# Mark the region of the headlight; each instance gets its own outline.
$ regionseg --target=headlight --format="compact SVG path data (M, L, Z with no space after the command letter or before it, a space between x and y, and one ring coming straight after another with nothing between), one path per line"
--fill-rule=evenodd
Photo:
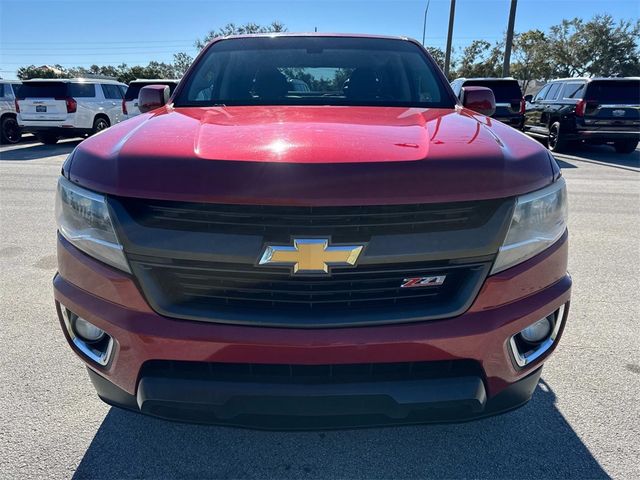
M70 243L87 254L108 264L125 271L130 272L122 247L118 240L109 215L105 197L73 184L63 177L59 177L56 201L56 218L59 231Z
M518 197L509 229L505 240L500 249L491 273L497 273L529 259L547 248L557 241L564 233L566 229L568 208L567 203L566 185L564 179L561 178L553 184L538 191Z

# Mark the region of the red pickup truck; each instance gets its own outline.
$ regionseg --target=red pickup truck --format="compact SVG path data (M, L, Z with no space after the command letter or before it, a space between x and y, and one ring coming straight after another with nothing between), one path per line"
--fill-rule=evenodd
M405 38L326 34L245 36L216 39L203 50L169 99L168 86L144 86L138 99L142 114L83 141L65 161L57 190L58 272L53 281L57 313L67 341L85 363L99 396L109 404L169 419L274 428L326 427L471 419L504 411L526 403L536 387L543 363L558 344L567 318L572 280L567 273L566 188L555 158L535 140L489 117L496 105L490 89L465 86L458 100L434 61L417 42Z

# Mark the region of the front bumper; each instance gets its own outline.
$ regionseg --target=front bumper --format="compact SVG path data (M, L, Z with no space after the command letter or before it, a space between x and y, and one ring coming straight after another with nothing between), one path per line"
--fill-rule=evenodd
M83 128L77 127L64 121L44 121L42 122L33 122L19 123L21 130L26 133L34 133L32 134L44 133L58 136L59 137L71 137L87 135L92 132L92 128Z
M493 118L514 128L521 130L524 128L524 115L511 115L503 116L497 115L493 117Z
M101 398L109 403L161 417L190 421L287 428L309 428L433 421L466 420L513 408L527 401L535 388L543 362L556 347L566 320L567 307L557 340L544 355L522 369L515 363L508 343L512 336L535 321L569 303L571 280L567 273L567 242L566 235L550 249L520 265L488 278L471 308L464 314L452 319L402 324L311 330L228 325L172 319L158 315L148 306L131 277L91 259L59 237L58 244L59 272L54 279L55 301L106 331L114 340L113 353L107 365L101 366L90 361L70 342L72 347L90 368L90 376ZM207 375L172 375L170 371L149 373L144 367L157 360L193 363L200 366L223 364L257 364L305 366L426 362L469 361L479 366L478 373L452 377L442 376L385 382L301 383L223 381Z
M140 380L137 395L130 394L89 368L89 377L99 397L110 405L170 420L194 423L205 423L266 429L320 429L379 426L393 424L437 423L473 420L514 409L528 401L536 388L543 368L539 367L525 377L509 385L489 399L483 381L480 377L468 377L387 384L373 383L326 385L308 385L254 384L205 382L187 378L178 380L159 377L145 377Z
M603 142L626 141L635 141L640 140L640 132L636 130L590 129L577 129L573 132L567 133L567 139Z

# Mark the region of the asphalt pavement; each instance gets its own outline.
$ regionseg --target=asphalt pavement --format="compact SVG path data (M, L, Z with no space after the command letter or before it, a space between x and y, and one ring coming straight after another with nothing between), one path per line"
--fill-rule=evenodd
M67 345L55 316L51 280L56 270L54 206L55 185L64 158L78 142L69 140L52 147L28 141L0 149L0 263L3 275L0 284L0 478L294 478L608 478L640 478L640 151L620 156L608 147L585 147L569 155L558 156L568 184L570 199L570 270L575 280L570 315L561 344L544 369L540 384L531 402L514 412L469 423L315 432L275 432L173 423L111 408L97 398L81 363Z

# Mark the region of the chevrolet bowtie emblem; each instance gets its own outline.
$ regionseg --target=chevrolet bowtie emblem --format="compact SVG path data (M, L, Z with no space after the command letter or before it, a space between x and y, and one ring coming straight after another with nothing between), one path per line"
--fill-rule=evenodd
M330 267L354 266L365 245L337 245L329 246L329 240L325 238L319 239L293 239L293 246L287 245L266 245L258 265L285 266L292 267L293 274L328 274Z

